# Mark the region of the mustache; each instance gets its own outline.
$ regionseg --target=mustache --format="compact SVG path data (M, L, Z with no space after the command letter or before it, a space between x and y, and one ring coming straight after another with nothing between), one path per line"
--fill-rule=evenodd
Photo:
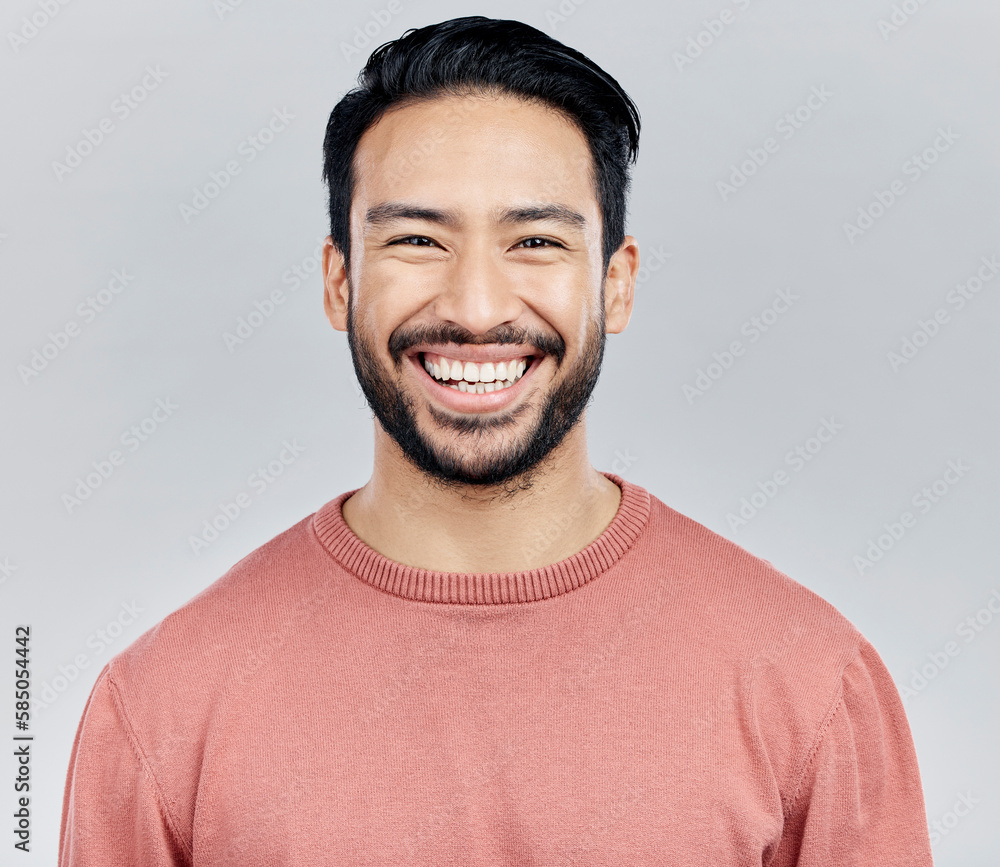
M413 346L426 343L437 344L477 345L488 344L525 344L533 346L546 355L553 356L560 365L566 352L565 342L557 335L507 324L499 325L483 334L477 335L454 323L439 323L434 325L411 327L399 327L389 338L388 349L395 364L400 365L405 352Z

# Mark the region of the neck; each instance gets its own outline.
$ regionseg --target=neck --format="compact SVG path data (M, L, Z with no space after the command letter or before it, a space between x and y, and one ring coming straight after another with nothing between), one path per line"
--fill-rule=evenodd
M612 521L620 504L620 488L592 467L586 449L585 423L583 418L532 475L530 488L509 493L500 488L469 485L445 486L415 468L376 422L374 470L370 481L343 504L343 517L353 532L370 547L394 561L434 571L473 573L526 571L555 563L577 553L597 538Z

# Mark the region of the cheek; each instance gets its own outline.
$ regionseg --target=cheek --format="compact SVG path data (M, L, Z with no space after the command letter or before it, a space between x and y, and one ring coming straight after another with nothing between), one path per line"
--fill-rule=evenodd
M365 335L372 346L372 350L382 355L389 336L398 323L391 305L386 303L386 299L368 297L362 289L356 296L353 315L356 328Z
M553 276L544 287L540 287L534 307L536 313L561 335L567 344L567 350L571 353L587 341L595 319L599 314L596 304L600 300L598 290L578 272L560 277Z
M429 301L437 287L442 285L447 273L434 263L406 261L402 258L388 258L365 261L358 283L367 289L367 297L384 307L392 306L401 309L405 307L415 308Z
M398 269L368 266L363 276L355 283L352 293L353 316L358 328L364 331L370 340L375 342L380 355L385 354L385 348L390 336L395 330L409 321L418 313L423 303L421 293L412 285L412 281L401 280Z

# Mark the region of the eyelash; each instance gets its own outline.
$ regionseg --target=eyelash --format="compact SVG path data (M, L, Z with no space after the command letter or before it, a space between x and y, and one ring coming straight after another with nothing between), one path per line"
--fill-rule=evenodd
M531 237L522 240L519 245L524 244L529 241L542 241L545 245L535 245L523 248L526 249L541 249L545 246L556 248L565 248L562 244L547 238L539 237ZM409 243L415 241L430 241L432 245L434 242L425 236L407 236L389 242L388 245L429 246L426 244L422 244Z

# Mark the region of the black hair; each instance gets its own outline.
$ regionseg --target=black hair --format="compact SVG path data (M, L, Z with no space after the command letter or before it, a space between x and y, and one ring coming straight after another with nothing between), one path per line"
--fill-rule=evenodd
M347 261L350 255L349 214L354 185L353 163L357 145L365 131L377 122L390 107L450 94L490 93L507 94L553 106L574 121L586 137L593 161L595 187L603 221L602 246L604 269L624 239L630 164L636 161L640 128L639 110L617 81L584 55L525 23L471 15L408 31L403 36L376 49L357 78L359 86L347 93L332 110L325 133L323 178L329 188L329 215L332 240Z

